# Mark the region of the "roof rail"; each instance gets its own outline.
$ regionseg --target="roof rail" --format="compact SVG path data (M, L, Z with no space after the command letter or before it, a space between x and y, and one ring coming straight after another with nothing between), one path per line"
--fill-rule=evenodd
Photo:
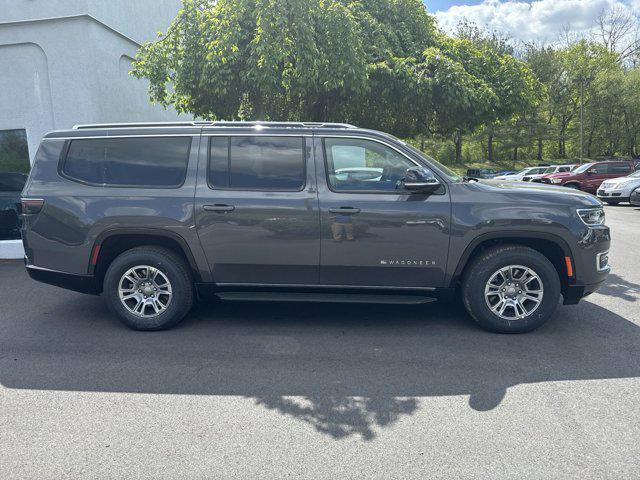
M72 128L76 130L83 129L106 129L129 128L175 127L197 126L231 127L270 128L334 128L338 129L357 128L356 126L350 124L342 123L304 122L282 122L260 121L184 121L180 122L149 122L127 123L95 124L84 124L76 125Z

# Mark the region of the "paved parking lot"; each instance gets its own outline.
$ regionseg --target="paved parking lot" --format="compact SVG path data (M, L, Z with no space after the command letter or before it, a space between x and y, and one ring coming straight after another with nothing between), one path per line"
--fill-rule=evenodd
M169 332L141 333L128 330L108 314L100 298L82 295L31 282L19 262L0 262L0 478L148 477L153 478L429 478L638 478L640 466L640 208L606 207L614 238L611 257L614 268L606 287L576 307L560 307L552 320L537 332L519 336L499 336L477 330L458 305L424 307L210 303L201 305L182 326Z

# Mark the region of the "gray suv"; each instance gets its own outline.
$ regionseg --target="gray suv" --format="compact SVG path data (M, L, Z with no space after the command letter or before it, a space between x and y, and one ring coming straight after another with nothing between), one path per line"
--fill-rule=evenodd
M401 140L383 133L340 124L233 122L193 122L187 123L86 125L45 135L21 198L26 269L33 279L81 292L103 295L111 308L130 328L153 331L174 326L189 312L195 299L207 295L236 300L318 301L419 304L460 295L469 313L481 327L496 332L527 332L543 324L553 313L562 295L565 304L574 304L594 290L607 278L610 237L601 202L591 195L558 187L491 180L468 181Z

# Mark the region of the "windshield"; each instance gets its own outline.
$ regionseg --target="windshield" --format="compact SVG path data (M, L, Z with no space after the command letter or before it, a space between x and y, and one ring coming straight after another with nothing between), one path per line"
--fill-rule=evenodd
M629 175L629 177L640 178L640 170L637 171Z
M592 165L593 167L593 163L590 163L580 166L573 171L575 173L582 173L589 169Z
M553 173L555 172L557 167L550 167L546 169L544 173L546 174Z
M409 144L401 141L404 145L408 147L411 151L420 157L424 159L435 166L442 173L447 176L449 180L453 182L457 182L462 181L463 178L452 170L426 154Z

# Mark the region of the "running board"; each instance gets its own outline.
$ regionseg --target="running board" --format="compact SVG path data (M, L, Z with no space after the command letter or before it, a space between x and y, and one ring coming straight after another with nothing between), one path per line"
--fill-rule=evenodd
M280 292L217 292L215 295L222 300L237 301L266 301L289 302L307 302L340 303L389 304L396 304L415 305L431 303L437 300L434 298L422 295L367 294L332 293Z

